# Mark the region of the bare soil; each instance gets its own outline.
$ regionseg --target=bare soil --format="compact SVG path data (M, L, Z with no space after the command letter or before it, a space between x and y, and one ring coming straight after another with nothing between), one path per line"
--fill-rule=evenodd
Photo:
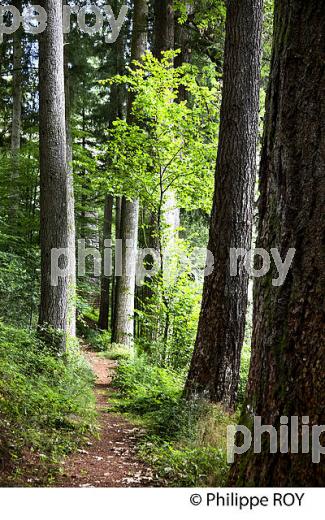
M87 351L85 356L96 376L95 392L99 417L99 437L91 438L84 447L65 459L62 466L62 475L54 482L54 487L149 487L155 485L155 479L152 470L137 457L136 449L139 438L144 434L142 430L129 422L119 415L110 413L110 406L108 400L108 390L111 384L113 373L117 366L116 362L99 357L96 353Z

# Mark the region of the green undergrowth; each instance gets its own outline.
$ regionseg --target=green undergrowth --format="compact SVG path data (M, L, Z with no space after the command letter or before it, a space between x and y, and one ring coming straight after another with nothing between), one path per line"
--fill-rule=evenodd
M124 412L135 422L143 426L146 432L140 443L139 455L152 466L158 476L165 485L174 486L225 486L228 470L226 459L226 438L227 426L235 423L235 418L228 415L217 406L202 400L187 401L181 396L185 377L170 369L147 364L145 357L137 357L133 360L120 362L113 383L117 391L110 397L114 404L113 412Z
M92 322L95 328L91 328L85 324L85 320L88 320L88 322L96 316L95 312L88 309L88 312L83 314L81 319L79 315L79 322L78 320L79 333L83 341L91 350L97 352L99 357L100 357L112 360L128 360L132 358L134 353L133 349L127 347L121 344L111 342L111 331L98 329L95 321ZM82 324L84 328L81 328Z
M112 360L124 360L124 361L132 359L134 354L133 350L120 344L112 343L113 344L108 344L108 345L104 351L99 352L99 357L101 357Z
M93 389L93 375L82 357L77 350L59 356L48 350L38 337L32 332L11 327L0 322L0 467L4 470L0 475L0 485L10 485L20 479L26 485L27 481L34 482L33 478L27 480L23 471L29 472L32 466L37 466L41 474L45 466L45 474L49 475L56 467L62 456L76 448L90 432L95 432L96 415Z

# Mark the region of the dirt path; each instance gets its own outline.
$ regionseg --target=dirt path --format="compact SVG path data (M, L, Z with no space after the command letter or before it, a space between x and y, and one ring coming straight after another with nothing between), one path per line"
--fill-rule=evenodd
M86 352L85 355L96 376L96 384L95 391L99 416L100 438L90 439L86 446L67 458L63 464L63 473L54 486L61 487L147 487L154 485L152 470L138 459L135 452L137 441L141 433L140 429L131 424L121 416L110 414L107 399L107 391L111 382L113 372L116 367L116 362L104 359L91 352Z

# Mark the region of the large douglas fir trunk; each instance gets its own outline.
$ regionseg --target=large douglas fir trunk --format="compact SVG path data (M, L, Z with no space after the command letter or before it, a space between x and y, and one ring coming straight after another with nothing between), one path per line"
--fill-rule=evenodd
M242 264L239 268L238 276L232 277L230 273L230 248L242 248L248 251L251 246L253 197L256 174L256 150L258 126L260 61L261 47L262 15L262 0L228 0L227 14L221 119L215 182L215 187L208 248L214 257L214 271L205 279L201 312L194 353L186 385L186 393L188 397L198 394L212 401L222 403L226 409L233 409L235 404L239 377L241 351L244 335L248 287L248 276Z

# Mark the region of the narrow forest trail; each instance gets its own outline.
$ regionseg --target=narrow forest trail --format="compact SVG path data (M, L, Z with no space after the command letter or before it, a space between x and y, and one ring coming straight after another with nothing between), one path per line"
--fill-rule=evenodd
M137 458L136 447L141 430L120 416L109 412L108 391L117 362L101 358L96 353L87 351L84 354L96 377L95 391L99 420L100 436L89 440L85 447L65 459L62 467L63 473L55 483L55 487L148 487L153 485L154 479L152 470Z

